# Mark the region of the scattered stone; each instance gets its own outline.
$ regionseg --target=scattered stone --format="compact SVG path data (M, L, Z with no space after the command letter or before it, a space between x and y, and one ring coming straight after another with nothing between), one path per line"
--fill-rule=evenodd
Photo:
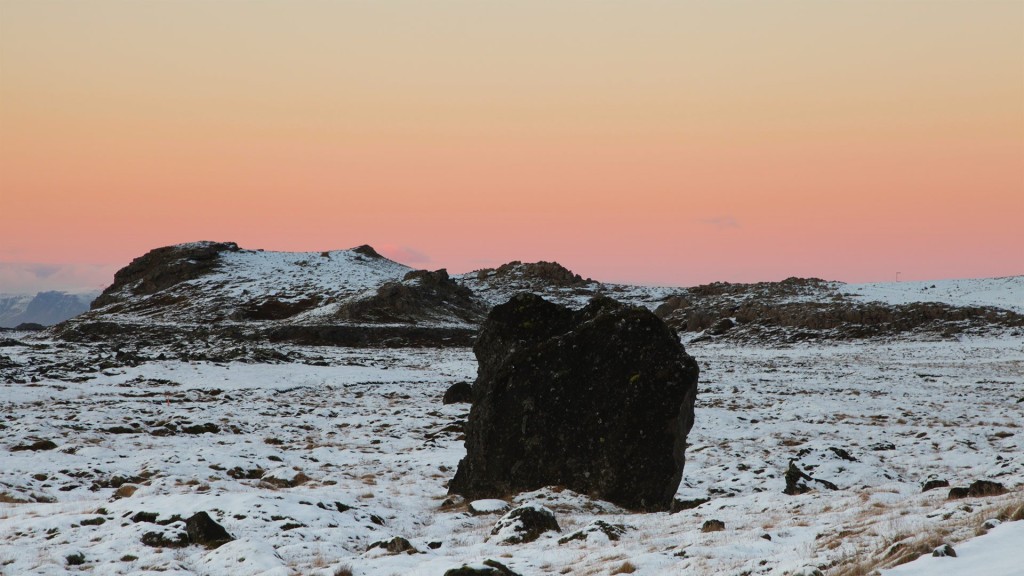
M949 500L970 497L979 497L996 496L1005 494L1009 491L1000 483L984 480L979 480L974 482L968 487L956 487L951 489L948 495Z
M244 469L236 466L226 472L228 476L236 480L249 479L262 479L266 471L261 468Z
M520 576L518 573L514 572L504 565L494 560L488 559L477 565L464 565L459 568L450 569L444 573L444 576Z
M49 440L41 440L28 444L15 446L9 449L13 452L24 451L45 451L57 448L57 445L53 442Z
M384 550L390 555L394 555L402 553L411 554L416 554L420 552L406 539L402 537L396 536L388 540L375 542L369 545L367 551L377 548Z
M76 552L65 557L66 565L71 566L75 566L84 564L86 560L84 554L80 552Z
M704 522L701 529L701 533L706 533L723 531L725 528L724 522L716 519L712 519Z
M167 530L165 531L158 531L146 532L141 539L142 544L152 547L161 548L180 548L188 546L189 542L189 537L187 533L179 530Z
M496 524L491 533L496 539L499 544L509 545L527 543L537 540L543 532L552 531L560 532L561 530L552 511L544 506L529 504L514 509L503 516Z
M726 332L735 327L735 322L730 318L723 318L706 330L706 334L717 336L725 334Z
M486 306L470 289L453 281L444 268L436 271L414 270L407 273L401 282L386 282L377 289L375 294L368 297L347 302L340 306L336 314L339 320L359 322L414 323L422 321L458 319L465 322L478 323L486 314Z
M188 540L192 543L204 546L209 549L215 548L234 539L223 527L212 519L207 512L202 511L193 515L185 521Z
M1001 520L994 518L985 521L982 526L984 530L989 530L993 529L1001 524L1002 522Z
M966 487L955 487L950 489L947 498L949 500L960 499L965 498L969 496L969 489Z
M888 442L879 442L869 446L869 449L873 451L889 451L897 449L894 443Z
M216 433L220 432L220 428L216 424L210 423L205 424L195 425L182 427L181 429L182 433L195 435L207 433Z
M942 479L932 479L934 480L929 480L924 483L922 488L922 492L926 492L934 489L941 488L949 487L949 483L948 480Z
M670 513L675 513L695 508L710 501L710 498L696 498L683 500L676 498L674 498L670 508Z
M590 523L584 527L558 540L558 544L565 544L571 541L578 540L584 541L589 540L595 535L606 540L614 541L618 541L623 534L630 528L625 525L619 524L611 524L601 520L597 520Z
M470 403L472 400L472 386L467 382L457 382L449 387L444 394L442 402L446 405L456 403Z
M286 467L272 470L264 474L261 479L265 483L281 488L289 488L298 486L310 480L308 476L301 471L297 471Z
M813 478L798 467L792 459L785 474L786 487L783 494L792 495L803 494L813 489L808 483L815 482L830 490L838 490L838 487L833 483L826 480Z
M940 546L934 549L932 553L932 557L958 557L954 549L951 545L947 543Z
M692 426L699 368L693 358L686 354L677 334L646 308L626 306L607 297L597 297L581 310L573 311L526 292L493 309L483 325L473 350L480 364L472 406L466 428L466 454L449 486L449 493L475 498L495 497L555 484L635 510L668 510L682 477L686 436Z

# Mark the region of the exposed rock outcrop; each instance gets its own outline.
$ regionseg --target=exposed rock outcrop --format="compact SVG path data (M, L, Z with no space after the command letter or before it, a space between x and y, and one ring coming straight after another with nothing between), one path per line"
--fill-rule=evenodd
M642 510L668 510L682 475L686 434L692 428L698 364L686 353L675 332L646 309L624 305L609 298L596 298L576 312L529 294L521 294L494 308L485 322L473 349L480 364L466 431L466 454L448 491L472 498L497 497L556 484L630 508Z
M452 281L445 269L435 271L415 270L410 272L399 282L388 282L378 288L375 294L367 298L349 302L341 306L337 315L339 319L354 322L409 323L432 320L459 320L472 323L478 323L486 313L486 306L474 296L471 290Z
M151 294L165 289L179 283L197 278L217 267L220 253L227 251L239 251L238 244L231 242L224 243L205 241L157 248L134 260L115 274L114 281L103 293L92 302L91 308L96 309L116 302L127 296Z

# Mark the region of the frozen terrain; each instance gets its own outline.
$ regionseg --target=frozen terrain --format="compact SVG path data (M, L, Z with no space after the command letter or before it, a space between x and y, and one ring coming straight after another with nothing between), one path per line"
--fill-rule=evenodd
M439 575L454 567L493 558L521 574L813 574L863 574L908 551L928 551L947 541L964 552L963 558L936 558L952 566L968 562L973 548L959 543L981 532L986 519L1011 516L1023 503L1024 455L1020 425L1024 401L1024 341L1017 335L764 346L702 341L687 345L702 367L697 413L678 499L710 499L705 504L676 513L633 514L557 487L507 497L509 503L538 503L554 510L562 531L526 545L503 546L489 535L502 509L493 502L480 507L497 513L472 513L465 502L447 497L445 486L464 452L459 432L469 405L442 405L440 397L452 382L473 380L476 364L469 349L360 349L277 346L287 363L159 360L160 348L127 365L105 346L30 339L20 333L0 346L3 385L0 403L0 574L280 574ZM141 543L147 532L174 538L188 515L205 510L237 539L217 549L154 547ZM946 488L921 492L922 482L938 478L963 487L980 478L1000 482L1012 490L1008 495L949 501ZM794 457L839 488L784 496L785 470ZM618 542L598 533L562 544L558 540L598 519L627 527ZM419 553L391 555L371 543L404 536ZM723 521L725 530L704 533L701 526L710 519ZM1008 524L977 540L994 539L1019 528ZM23 449L48 439L56 446L48 450ZM927 574L929 563L920 569L892 574Z

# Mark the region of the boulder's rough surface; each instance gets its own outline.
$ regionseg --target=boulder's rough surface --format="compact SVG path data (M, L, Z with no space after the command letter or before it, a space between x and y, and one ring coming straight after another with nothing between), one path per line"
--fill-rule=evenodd
M668 510L682 476L686 435L692 426L699 368L695 360L686 353L676 333L647 309L624 305L609 298L597 298L575 312L531 294L520 294L493 309L484 324L473 349L480 364L466 431L466 453L448 491L471 498L497 497L556 484L633 509Z

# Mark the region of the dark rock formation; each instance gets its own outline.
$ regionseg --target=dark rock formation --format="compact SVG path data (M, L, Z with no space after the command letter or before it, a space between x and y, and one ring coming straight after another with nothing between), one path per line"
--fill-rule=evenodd
M792 459L784 476L786 484L784 491L785 494L792 495L804 494L812 489L811 483L816 483L822 487L831 490L838 490L838 486L833 483L823 479L814 478L802 470Z
M215 548L234 539L223 527L212 519L206 511L200 511L186 520L186 531L190 542L194 544L202 545L208 548Z
M437 271L415 270L407 273L401 282L386 282L371 297L346 303L338 311L338 319L356 322L387 322L404 323L433 320L449 320L453 318L472 323L480 322L486 312L486 306L476 298L471 290L454 282L444 268Z
M706 533L722 531L725 529L725 522L715 519L711 519L704 522L701 529L701 533Z
M445 393L442 400L443 404L464 403L468 403L472 401L472 386L466 382L457 382L448 388Z
M955 550L950 544L946 543L934 549L932 555L934 557L957 557Z
M934 489L941 488L949 487L949 481L942 479L933 479L925 482L922 487L922 492L926 492Z
M1009 491L1000 483L984 480L979 480L974 482L968 487L956 487L951 489L947 499L956 499L970 497L977 497L996 496L1005 494Z
M43 451L56 449L57 445L52 441L48 440L40 440L29 444L17 445L10 448L10 451L14 452L23 451Z
M144 533L141 539L142 544L152 547L161 548L180 548L188 546L189 542L189 538L187 534L178 530L167 530L165 531L152 531Z
M495 269L481 269L476 272L478 280L490 279L503 282L514 281L524 281L529 284L539 283L547 286L568 287L583 286L593 281L583 278L556 262L541 261L533 263L523 263L519 261L513 261L502 265Z
M371 550L375 548L386 550L388 554L393 555L402 553L411 554L416 554L420 552L406 539L402 537L396 536L388 540L378 541L370 544L367 550Z
M990 327L1017 328L1024 326L1024 315L1008 310L992 307L956 306L935 302L917 302L895 305L861 300L839 293L835 284L818 279L789 278L783 281L748 284L715 283L688 288L666 299L656 310L656 314L677 330L696 332L707 330L707 334L733 339L800 341L821 338L856 339L919 332L949 336ZM730 318L736 323L731 329L723 330Z
M484 324L473 350L480 364L466 431L466 452L448 492L474 498L499 497L514 492L558 484L635 510L668 510L682 475L686 435L692 426L699 368L693 358L687 355L675 332L646 309L627 306L608 298L595 298L585 308L575 312L531 294L521 294L494 308Z
M179 283L197 278L215 269L218 263L220 253L226 251L238 251L239 247L235 243L197 242L189 244L157 248L134 260L115 274L114 281L103 293L92 302L91 308L96 309L119 301L122 296L152 294Z
M536 505L525 505L514 509L503 516L496 524L490 535L497 536L497 543L507 545L527 543L537 540L544 532L553 531L560 532L561 530L552 512L545 507Z
M631 528L621 524L611 524L602 520L596 520L577 530L565 537L558 540L559 544L565 544L575 540L586 541L591 534L603 534L609 541L618 541L625 532Z

